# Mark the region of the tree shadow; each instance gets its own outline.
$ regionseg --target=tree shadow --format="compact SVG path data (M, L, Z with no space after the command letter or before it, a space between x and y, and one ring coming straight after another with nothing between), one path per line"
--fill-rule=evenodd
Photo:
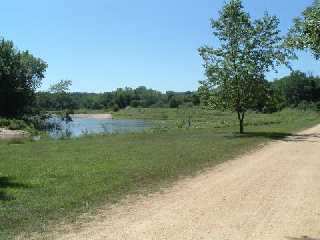
M300 237L286 237L286 239L291 240L320 240L320 238L312 238L307 236L304 236Z
M11 200L15 200L16 199L12 196L8 195L3 191L0 191L0 202L11 201Z
M247 132L243 134L235 133L233 135L225 136L228 138L264 138L274 140L279 140L287 142L301 142L305 141L312 142L319 142L320 144L320 134L312 133L314 134L295 134L283 132Z
M7 177L0 177L0 201L10 201L15 199L14 197L9 195L5 193L4 189L11 188L28 188L31 187L25 184L19 183L15 181L14 180L14 179Z

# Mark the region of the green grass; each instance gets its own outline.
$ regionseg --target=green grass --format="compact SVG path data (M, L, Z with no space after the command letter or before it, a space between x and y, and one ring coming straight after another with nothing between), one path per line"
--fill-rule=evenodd
M152 190L156 190L180 177L195 174L201 170L215 165L239 155L270 139L275 139L301 129L309 127L320 122L319 113L290 110L270 115L254 114L248 114L246 130L248 134L240 137L236 132L238 129L234 114L226 113L212 113L199 109L193 109L197 114L192 121L192 127L188 129L175 127L175 122L184 119L185 114L182 110L158 109L145 109L139 116L138 109L129 109L118 113L117 117L128 117L133 111L137 111L134 118L157 119L164 114L168 116L164 123L169 122L169 128L165 131L159 131L120 135L92 136L69 140L53 140L47 139L36 142L29 141L21 142L0 142L0 239L8 239L14 235L24 232L40 231L46 231L49 225L62 219L73 221L81 213L91 211L105 203L118 201L129 193L144 193Z
M205 128L203 129L213 128L213 129L230 127L234 128L238 127L239 122L238 121L235 114L228 112L212 111L212 110L197 108L176 108L178 109L170 108L128 108L112 114L115 119L136 119L153 120L160 125L168 126L170 128L179 127L181 122L186 121L190 118L192 128ZM271 114L259 114L252 112L248 112L245 117L245 127L275 125L286 122L292 122L304 119L309 120L319 115L315 112L311 111L303 111L288 109L283 110L283 111Z

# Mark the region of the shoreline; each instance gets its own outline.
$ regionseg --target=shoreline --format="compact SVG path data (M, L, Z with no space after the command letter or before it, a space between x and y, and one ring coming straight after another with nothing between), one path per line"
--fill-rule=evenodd
M30 133L26 132L27 131L17 130L11 130L4 128L0 128L0 140L4 140L21 139L26 138L30 136Z
M112 115L110 114L71 114L71 117L74 118L80 118L80 119L84 118L88 118L99 119L97 120L102 119L111 119L109 120L113 119Z

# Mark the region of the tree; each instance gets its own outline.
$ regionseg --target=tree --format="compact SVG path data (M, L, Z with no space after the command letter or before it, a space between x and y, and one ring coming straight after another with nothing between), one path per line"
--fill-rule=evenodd
M60 80L59 82L55 84L50 86L49 91L51 93L55 96L55 103L58 105L54 108L61 110L59 111L67 110L65 109L70 110L74 109L74 103L69 93L72 82L71 80Z
M263 95L258 99L257 104L254 108L255 111L265 113L273 113L280 110L280 109L284 107L284 104L285 100L283 95L280 89L276 88L273 83L266 81L265 80L265 85L264 90L262 93Z
M294 19L294 23L293 27L289 31L286 43L288 47L296 48L301 50L309 48L313 53L317 60L320 58L320 1L318 0L313 3L313 6L308 7L303 11L302 16L298 17L299 18Z
M288 57L293 56L291 51L283 48L283 39L279 35L279 21L277 17L271 16L266 13L263 18L252 21L248 13L245 12L240 0L230 0L219 13L220 17L216 20L212 20L213 35L220 41L220 46L216 48L205 46L200 48L199 52L203 59L207 79L200 82L202 87L208 90L201 92L210 92L210 102L213 107L218 108L229 109L237 113L240 127L240 133L244 133L244 119L246 111L254 107L261 96L263 97L265 73L271 70L275 70L277 66L284 64L288 65Z
M70 91L70 87L72 86L72 81L70 80L60 80L59 82L50 86L49 91L49 92L54 93L66 93Z
M273 84L276 89L281 93L284 99L283 101L286 106L290 106L297 107L300 103L304 102L309 103L313 103L320 102L320 78L315 76L309 75L299 71L293 71L290 75L274 81Z
M178 108L181 104L182 103L178 98L177 96L174 96L170 98L169 103L169 107L172 108Z
M17 117L30 112L35 100L35 91L40 85L47 67L47 64L39 58L36 58L27 51L20 51L16 49L12 41L8 41L2 38L0 41L0 116L11 117Z

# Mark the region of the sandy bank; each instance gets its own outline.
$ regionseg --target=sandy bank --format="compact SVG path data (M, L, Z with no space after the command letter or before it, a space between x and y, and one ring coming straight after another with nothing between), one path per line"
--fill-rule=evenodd
M19 139L29 137L30 135L29 133L24 131L18 130L12 130L1 128L0 129L0 141L2 138L2 140Z

